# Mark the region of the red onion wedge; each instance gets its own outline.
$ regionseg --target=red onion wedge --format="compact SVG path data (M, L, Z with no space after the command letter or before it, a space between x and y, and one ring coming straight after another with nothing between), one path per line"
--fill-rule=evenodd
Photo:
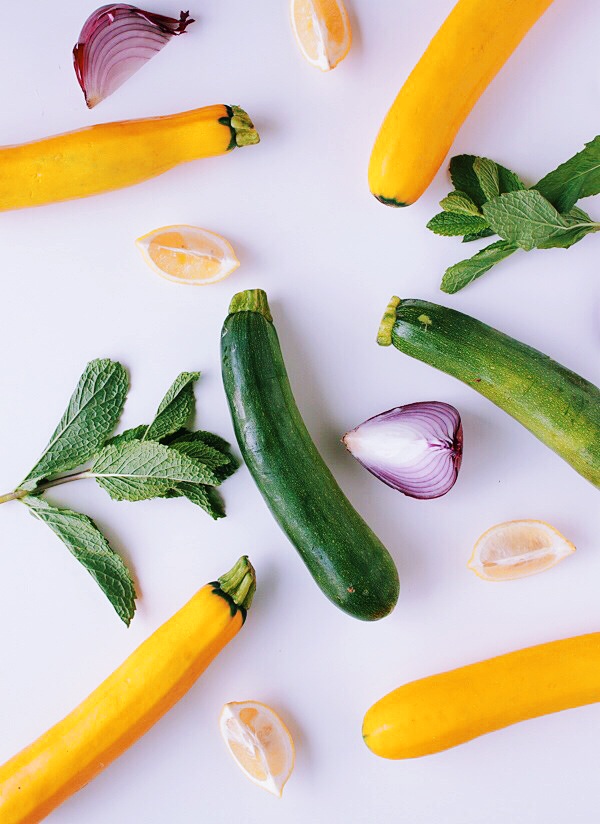
M111 94L167 44L172 36L182 34L194 20L189 17L189 12L181 12L179 19L158 15L127 4L112 4L99 7L85 22L76 45L73 50L74 67L78 81L83 91L88 108L92 108Z
M408 496L421 499L437 498L447 493L456 481L462 460L463 434L460 413L452 406L444 402L433 401L414 403L398 407L372 417L344 435L342 441L354 457L369 471L386 484Z

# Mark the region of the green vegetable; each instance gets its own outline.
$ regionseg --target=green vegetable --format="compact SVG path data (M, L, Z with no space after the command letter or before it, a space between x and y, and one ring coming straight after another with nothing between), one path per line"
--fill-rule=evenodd
M579 153L547 175L531 189L527 189L518 176L503 166L489 159L466 155L455 156L450 163L450 175L456 189L439 202L444 211L432 218L426 226L435 233L446 236L463 235L463 243L497 234L502 239L479 251L474 257L455 264L447 269L441 284L442 292L455 293L489 270L496 264L520 248L524 250L556 248L568 248L586 236L599 230L600 224L592 220L588 214L574 205L578 199L600 193L600 135Z
M317 450L304 424L294 399L265 293L261 290L250 290L234 296L222 332L222 373L237 438L245 461L272 513L299 553L319 587L332 602L354 617L365 620L376 620L388 614L397 602L399 585L397 570L388 552L347 500Z
M600 487L600 389L542 353L460 312L421 300L404 300L394 297L388 306L380 327L377 340L380 345L393 345L401 351L462 380L515 418L595 486ZM421 319L425 314L431 323L424 326Z
M187 425L195 410L194 384L200 373L181 373L162 400L152 424L138 426L110 438L123 409L128 387L128 376L121 364L106 360L95 360L88 364L69 402L68 407L42 456L25 480L16 490L0 497L0 503L19 499L34 516L48 525L95 579L123 621L128 625L135 611L135 588L128 569L92 520L86 516L69 510L52 506L39 496L48 489L77 479L92 478L116 500L138 501L153 498L185 497L216 519L225 516L223 503L215 488L235 471L238 463L230 453L228 443L212 433L187 430ZM79 470L70 474L62 474L70 470Z

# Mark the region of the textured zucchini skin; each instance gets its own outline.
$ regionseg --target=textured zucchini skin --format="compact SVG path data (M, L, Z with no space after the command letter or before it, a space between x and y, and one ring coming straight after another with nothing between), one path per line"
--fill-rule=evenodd
M393 344L399 350L455 377L472 387L508 413L565 460L580 474L596 486L600 488L600 389L544 354L465 314L436 304L414 299L404 300L392 298L381 325L378 340L381 345Z
M334 604L352 616L364 620L377 620L391 612L397 601L399 589L398 573L389 553L346 498L313 443L294 400L276 332L271 320L265 293L260 290L252 290L235 296L223 326L221 351L223 379L238 442L244 459L271 512L299 553L319 587Z

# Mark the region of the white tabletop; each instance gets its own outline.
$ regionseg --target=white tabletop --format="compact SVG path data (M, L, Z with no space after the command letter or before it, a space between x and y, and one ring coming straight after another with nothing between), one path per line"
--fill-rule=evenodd
M465 311L546 352L595 383L600 383L599 238L589 237L572 249L517 254L458 296L444 296L437 287L444 269L475 247L432 235L424 226L451 187L443 169L418 203L405 211L384 208L368 192L365 169L379 121L453 1L351 0L354 43L348 59L326 76L303 61L291 35L286 2L231 0L189 9L198 22L95 110L87 112L71 66L70 50L93 3L65 0L54 4L35 2L4 26L1 143L19 142L104 121L170 113L221 101L246 107L262 135L261 145L188 165L127 191L0 216L3 292L0 332L0 492L11 490L36 461L88 359L111 356L128 366L132 385L122 427L147 421L171 380L181 371L200 369L197 425L233 439L219 367L219 332L233 292L260 286L267 291L299 407L319 448L351 500L390 549L401 573L401 596L393 616L373 625L359 622L338 611L322 596L270 514L244 467L223 487L229 517L218 523L182 500L116 504L91 481L60 487L48 499L93 516L135 572L141 596L131 629L123 626L94 583L51 532L14 503L0 509L0 624L3 628L0 670L0 760L5 760L68 712L195 591L248 552L258 571L258 593L246 625L179 705L106 771L48 818L55 824L232 822L454 824L590 824L597 818L598 706L579 709L518 725L433 757L407 762L386 762L370 754L360 736L362 716L373 701L405 681L528 645L598 629L600 577L598 491L506 414L460 383L373 341L381 314L391 294L434 300ZM470 152L495 158L532 182L576 152L599 132L600 78L597 63L600 3L556 1L484 94L454 143L453 153ZM391 406L434 398L457 405L465 424L465 459L457 485L444 499L412 501L384 486L359 466L338 442L344 431ZM297 765L280 802L254 786L239 772L220 740L216 718L224 701L263 700L283 714L297 742ZM578 553L548 573L497 586L477 579L465 566L476 537L493 523L518 518L547 519L577 545ZM168 284L145 267L133 240L152 229L174 223L192 223L226 235L243 263L230 279L205 289ZM165 0L154 10L177 15L180 5ZM600 216L600 202L583 206Z

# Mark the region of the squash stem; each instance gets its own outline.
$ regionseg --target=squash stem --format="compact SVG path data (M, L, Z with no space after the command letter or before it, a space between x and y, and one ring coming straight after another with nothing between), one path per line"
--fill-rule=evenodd
M236 563L233 568L218 579L221 590L233 600L236 605L246 610L250 608L256 589L256 578L255 571L247 556L242 556Z
M266 293L260 289L253 289L235 294L230 303L229 310L229 314L233 314L239 312L249 311L256 312L263 315L269 322L272 322L272 317Z
M230 128L234 134L235 144L239 147L260 143L260 139L259 135L247 113L238 106L231 106Z
M401 301L399 297L393 296L390 300L387 306L380 325L377 336L377 343L382 346L389 346L392 342L392 330L396 320L396 308L400 305Z

